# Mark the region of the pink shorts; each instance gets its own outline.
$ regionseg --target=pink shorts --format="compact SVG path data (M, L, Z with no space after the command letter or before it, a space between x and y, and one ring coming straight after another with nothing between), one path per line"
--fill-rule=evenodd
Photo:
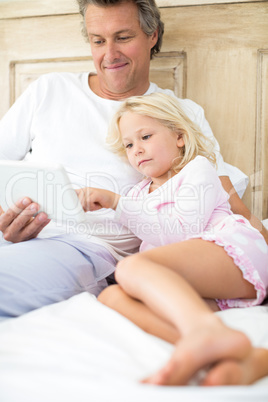
M267 295L268 283L268 247L263 237L258 230L254 229L246 219L239 215L231 215L213 229L213 231L201 233L201 236L196 236L205 240L214 242L218 245L223 247L229 256L232 257L234 262L241 271L245 279L255 286L256 293L256 299L216 299L217 304L221 310L237 307L248 307L261 304Z

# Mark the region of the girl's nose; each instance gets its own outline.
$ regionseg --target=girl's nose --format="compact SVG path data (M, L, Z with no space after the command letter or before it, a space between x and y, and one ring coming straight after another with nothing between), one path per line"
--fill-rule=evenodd
M135 155L139 155L140 154L144 152L142 151L144 151L142 146L140 145L142 144L137 144L135 147L134 151Z

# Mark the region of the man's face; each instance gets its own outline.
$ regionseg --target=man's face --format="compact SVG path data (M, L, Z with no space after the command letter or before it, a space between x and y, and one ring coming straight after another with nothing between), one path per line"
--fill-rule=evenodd
M92 82L91 89L100 96L105 98L118 100L126 98L133 95L141 95L145 93L149 86L149 72L151 48L157 43L157 32L148 37L140 27L138 17L138 10L136 5L131 2L125 2L120 4L106 7L102 7L93 5L89 5L86 12L85 20L95 66L97 72L97 76Z

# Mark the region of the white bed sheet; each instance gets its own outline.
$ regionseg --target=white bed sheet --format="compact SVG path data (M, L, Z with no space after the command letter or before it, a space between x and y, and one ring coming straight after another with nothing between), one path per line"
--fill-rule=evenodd
M87 293L83 293L66 301L37 310L18 318L5 321L0 324L0 402L40 402L47 401L68 402L97 401L138 402L142 401L167 402L175 401L192 402L250 401L259 402L268 402L268 377L251 386L245 387L216 387L210 388L193 385L185 387L159 387L138 384L138 380L161 367L172 351L172 345L145 333L129 321L115 312L102 305L92 296ZM251 308L230 310L218 313L228 325L243 330L256 346L268 347L268 306L260 306Z

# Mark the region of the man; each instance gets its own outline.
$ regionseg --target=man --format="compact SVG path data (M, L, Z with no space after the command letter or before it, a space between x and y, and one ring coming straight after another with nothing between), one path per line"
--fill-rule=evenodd
M0 127L1 144L0 159L25 159L38 162L56 162L64 165L74 185L79 188L88 186L106 188L122 194L140 179L139 175L109 151L104 144L109 121L122 100L130 96L154 92L168 92L149 82L149 67L151 57L160 50L163 32L163 26L158 9L153 0L145 0L137 5L135 1L77 0L84 19L84 26L90 43L97 74L50 74L42 77L32 84L2 119ZM16 203L16 209L10 209L1 215L0 223L3 239L0 249L0 317L13 317L48 304L63 300L83 291L88 291L97 295L107 284L106 278L113 273L117 261L138 249L139 241L126 229L113 220L113 210L88 214L88 219L84 225L57 225L49 221L45 212L38 213L38 205L26 197ZM233 193L230 200L234 212L244 214L248 219L251 215L234 190L230 180L226 175L224 163L215 142L219 175L226 190ZM182 100L182 104L190 118L196 122L209 138L213 135L200 107L190 100Z

